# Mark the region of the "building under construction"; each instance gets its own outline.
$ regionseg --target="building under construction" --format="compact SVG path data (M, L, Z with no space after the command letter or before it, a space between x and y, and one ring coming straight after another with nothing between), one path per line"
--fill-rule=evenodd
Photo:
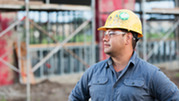
M1 0L0 3L0 65L0 86L12 84L19 82L23 84L27 84L27 94L31 84L36 84L38 79L54 78L52 77L74 74L82 73L91 65L101 60L108 58L108 57L103 51L103 44L101 41L103 36L103 32L97 31L97 27L104 25L107 16L113 11L117 9L131 9L140 17L143 24L143 31L144 37L139 42L136 49L137 53L145 60L162 68L175 70L179 70L179 32L178 28L179 22L179 1L177 0L84 0L37 0Z

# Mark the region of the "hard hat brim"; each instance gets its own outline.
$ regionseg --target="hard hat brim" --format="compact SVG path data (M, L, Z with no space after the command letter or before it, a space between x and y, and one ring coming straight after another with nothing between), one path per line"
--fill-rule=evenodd
M125 28L120 28L112 26L104 26L100 27L96 30L101 30L106 31L108 29L127 29Z
M117 27L111 26L101 26L103 27L100 27L96 30L101 30L106 31L108 29L125 29L129 31L131 30L128 30L128 29L124 27L120 27L116 26Z
M125 29L129 31L130 31L130 30L126 28L122 28L111 26L104 26L100 27L96 30L101 30L106 31L108 29L117 29L115 28L120 29ZM132 31L138 33L138 38L144 37L143 36L141 31L141 33L136 31Z
M100 27L96 30L104 30L105 32L106 28L107 27L101 26L103 27Z

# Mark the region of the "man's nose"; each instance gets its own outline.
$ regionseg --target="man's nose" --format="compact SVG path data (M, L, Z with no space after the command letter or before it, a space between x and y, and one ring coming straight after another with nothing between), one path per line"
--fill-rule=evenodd
M105 36L104 34L103 41L109 41L110 37L109 38L109 34L106 34Z

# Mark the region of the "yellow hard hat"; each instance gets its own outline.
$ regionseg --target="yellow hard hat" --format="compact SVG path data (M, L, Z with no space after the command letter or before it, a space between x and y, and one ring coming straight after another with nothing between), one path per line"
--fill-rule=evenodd
M108 17L105 23L105 25L97 29L100 30L104 30L104 31L108 29L114 28L125 29L129 31L132 31L138 33L138 38L143 37L142 30L142 25L140 20L138 16L133 12L129 10L125 9L120 9L122 10L117 10L111 13Z

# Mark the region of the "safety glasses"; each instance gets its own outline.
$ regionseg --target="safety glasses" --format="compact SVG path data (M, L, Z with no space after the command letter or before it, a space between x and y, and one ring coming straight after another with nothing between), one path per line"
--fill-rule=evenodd
M107 30L106 32L105 30L104 37L105 39L106 37L110 39L111 37L111 36L115 35L126 34L128 32L115 31Z

